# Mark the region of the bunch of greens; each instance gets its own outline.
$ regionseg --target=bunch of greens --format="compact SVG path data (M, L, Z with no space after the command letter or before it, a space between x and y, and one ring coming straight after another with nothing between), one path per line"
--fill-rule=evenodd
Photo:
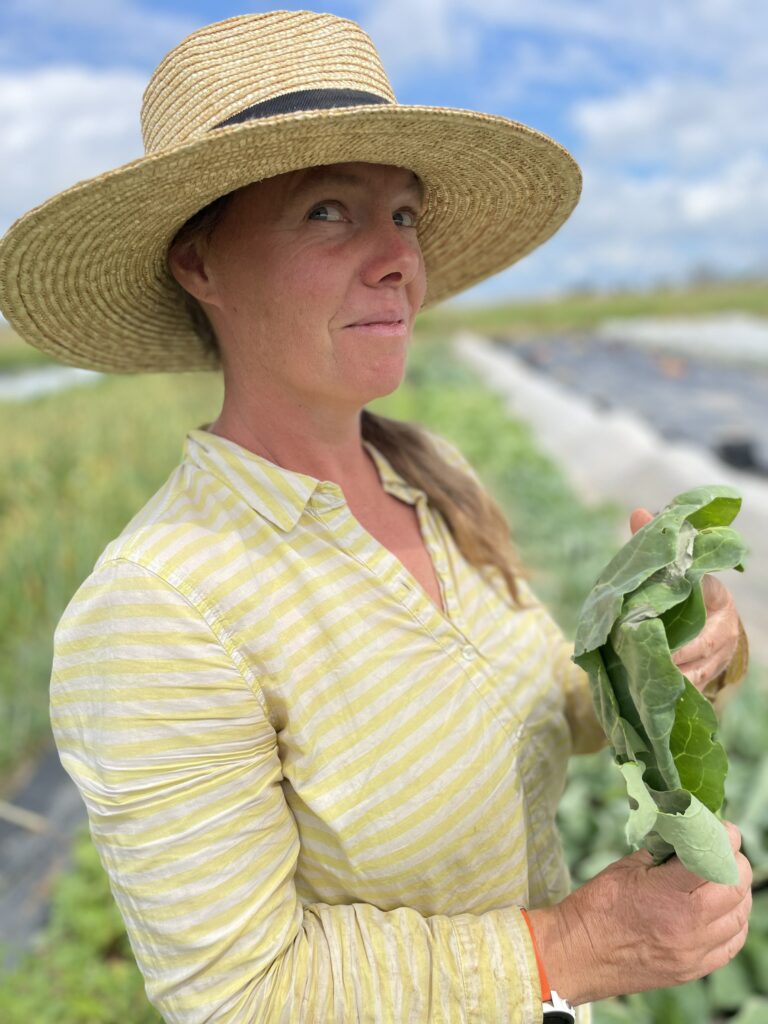
M709 701L679 672L670 655L698 635L707 618L701 583L703 574L730 568L743 571L744 543L729 525L738 513L742 499L733 489L722 486L700 487L677 496L659 515L639 530L608 564L582 606L577 627L573 660L588 672L596 711L626 782L631 806L626 833L631 846L645 845L660 863L675 852L688 869L709 880L733 885L737 880L735 860L720 817L728 759L716 736L718 722Z

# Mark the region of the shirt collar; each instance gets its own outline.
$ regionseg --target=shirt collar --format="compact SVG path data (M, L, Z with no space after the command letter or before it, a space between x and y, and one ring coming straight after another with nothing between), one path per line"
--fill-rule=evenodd
M294 527L315 494L336 495L343 500L343 494L337 484L283 468L227 439L202 429L195 429L188 433L184 448L184 460L212 473L238 494L256 511L285 532ZM394 469L386 458L369 441L362 441L373 460L385 491L413 505L424 492L409 485Z

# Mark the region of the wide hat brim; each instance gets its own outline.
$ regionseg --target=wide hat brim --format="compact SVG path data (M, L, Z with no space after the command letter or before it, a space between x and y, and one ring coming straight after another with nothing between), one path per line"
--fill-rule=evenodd
M550 138L526 126L501 117L457 109L389 104L284 114L213 130L198 138L145 157L71 187L20 218L0 241L0 309L21 338L66 364L116 373L212 369L219 363L196 334L177 285L167 267L167 246L186 219L217 197L255 181L305 167L352 161L397 165L413 170L425 185L426 209L418 229L427 275L425 309L506 268L547 240L569 216L580 195L581 174L571 155Z

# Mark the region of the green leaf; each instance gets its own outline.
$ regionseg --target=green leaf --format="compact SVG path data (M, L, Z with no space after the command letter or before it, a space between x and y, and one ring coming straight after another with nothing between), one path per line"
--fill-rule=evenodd
M617 726L621 731L621 739L626 747L626 759L634 759L638 751L650 751L650 741L645 733L642 721L634 702L630 688L628 675L621 660L609 639L601 649L604 675L603 680L608 680L614 700L614 705L618 720Z
M738 883L738 870L727 832L721 821L692 795L689 808L683 815L660 812L654 830L674 848L677 856L687 869L701 877L725 885L734 885Z
M710 977L710 1000L713 1007L718 1010L738 1010L753 993L748 973L740 957L733 960L713 973Z
M768 999L753 997L743 1006L738 1014L729 1020L729 1024L764 1024L768 1019Z
M689 869L709 879L730 884L735 881L735 862L725 830L717 817L723 806L728 763L724 748L717 738L717 720L709 703L681 673L672 659L672 652L693 640L707 621L701 579L705 573L740 567L747 549L731 524L741 505L741 497L730 487L706 486L680 494L620 550L601 573L583 605L577 626L573 660L588 672L595 709L626 780L631 804L626 836L634 846L643 842L659 862L676 853Z
M711 525L727 525L735 519L740 510L742 501L741 497L735 489L724 485L702 486L677 496L670 504L674 505L700 505L700 509L689 516L689 521L696 529L701 530Z
M660 989L630 997L634 1002L646 1004L651 1011L654 1024L692 1024L692 1022L710 1022L710 1007L704 987L700 983L694 982L677 987Z
M729 885L737 884L738 872L735 859L726 830L714 814L693 796L683 791L657 795L648 788L643 778L642 768L638 763L628 762L619 766L625 778L631 806L626 831L628 843L638 848L649 833L654 833L672 847L683 864L689 870L711 881ZM688 805L682 813L670 812L658 807L665 797L680 806Z
M576 655L599 647L606 639L621 610L624 594L630 593L655 573L678 558L678 538L686 512L694 509L683 508L664 512L638 531L609 563L600 575L582 608L576 630L575 643Z
M643 768L637 762L627 762L619 766L625 779L630 800L630 811L627 822L626 835L628 843L634 847L640 847L648 834L654 830L658 816L658 808L643 780Z
M665 567L656 572L635 590L626 595L622 607L622 617L627 617L631 611L633 616L649 618L656 617L669 609L673 609L686 599L691 591L691 583L685 575L671 572Z
M768 994L768 936L761 934L755 929L752 923L743 951L742 955L749 968L753 983L753 988L764 994ZM753 923L757 916L753 911Z
M675 651L696 637L703 627L706 619L706 612L701 584L697 581L693 584L689 583L690 592L687 598L677 606L665 611L661 616L666 634L669 651Z
M747 553L746 545L738 533L730 527L714 527L702 531L694 537L693 556L690 573L699 577L705 573L734 567L743 561Z
M624 1002L617 999L611 999L602 1001L594 1005L592 1015L594 1024L652 1024L652 1019L648 1013L641 1017Z
M668 788L676 789L681 785L669 739L674 725L676 704L684 689L685 679L671 660L663 624L659 618L638 621L619 621L611 633L611 642L626 672L627 685L645 734L649 739L654 762Z
M711 703L686 679L684 689L675 709L675 720L670 738L670 748L674 753L674 759L682 787L696 797L712 811L716 813L722 808L725 794L725 779L728 767L727 755L723 746L714 738L719 724Z

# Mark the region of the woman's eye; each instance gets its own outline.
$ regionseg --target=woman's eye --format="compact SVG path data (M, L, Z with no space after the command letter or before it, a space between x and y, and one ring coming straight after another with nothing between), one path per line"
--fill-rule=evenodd
M408 208L404 208L396 211L393 215L393 219L400 217L404 217L404 220L395 220L400 225L406 227L417 227L418 217L415 211Z
M334 223L341 222L345 219L344 213L335 202L326 201L313 207L308 214L308 219ZM400 208L393 213L393 219L398 226L409 227L416 227L419 218L417 213L409 208Z
M341 212L336 206L330 203L322 203L312 208L309 214L310 219L332 222L336 222L343 219Z

